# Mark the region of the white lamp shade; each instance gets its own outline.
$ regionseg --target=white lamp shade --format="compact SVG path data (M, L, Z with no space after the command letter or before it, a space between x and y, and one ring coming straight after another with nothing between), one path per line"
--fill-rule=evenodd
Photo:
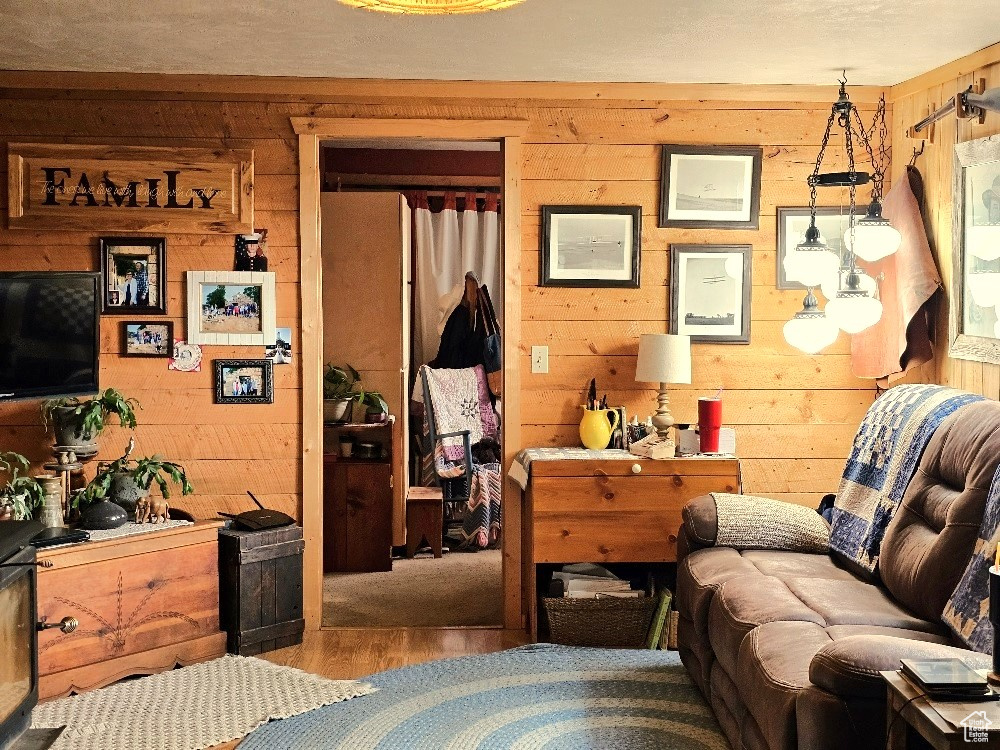
M670 383L691 383L691 356L690 335L658 334L642 334L640 338L635 380L639 382Z
M977 272L969 273L967 279L968 288L974 302L980 307L987 308L996 306L1000 301L1000 272Z
M838 270L840 266L840 258L832 250L803 250L795 249L786 254L783 262L786 275L789 280L796 281L807 287L817 287L831 278L836 279Z
M826 307L827 316L841 329L852 335L860 332L872 326L879 321L882 315L883 307L882 302L869 295L859 295L841 292L829 301Z
M786 322L783 328L785 340L792 346L808 354L816 354L835 342L839 334L839 327L825 315L797 316Z
M861 259L871 262L877 261L896 252L901 244L901 234L886 221L869 222L863 218L845 232L844 239L846 246L850 249Z
M983 260L990 261L1000 258L1000 225L974 225L967 230L966 245L969 253Z
M834 299L840 290L846 288L847 278L851 269L840 269L838 273L820 283L823 296L830 300ZM874 297L878 287L877 283L874 278L860 270L856 270L859 279L860 289L867 292L870 296Z

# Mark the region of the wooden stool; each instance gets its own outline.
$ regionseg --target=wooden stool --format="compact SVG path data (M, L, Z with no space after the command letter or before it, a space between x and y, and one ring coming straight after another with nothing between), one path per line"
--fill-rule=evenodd
M443 491L437 487L410 487L407 492L406 505L406 558L413 558L421 542L425 539L431 548L435 558L442 558L443 512Z

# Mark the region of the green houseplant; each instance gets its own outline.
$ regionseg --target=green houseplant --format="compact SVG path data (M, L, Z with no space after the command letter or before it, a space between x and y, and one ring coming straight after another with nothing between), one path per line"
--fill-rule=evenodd
M123 457L101 465L96 476L78 495L78 504L87 505L107 499L133 513L138 501L147 496L152 485L156 482L165 500L171 497L171 483L180 487L183 496L194 493L194 487L188 479L185 468L176 462L168 461L158 454L133 460L128 452Z
M7 483L0 489L0 519L15 520L29 520L36 508L41 506L44 495L41 485L33 478L26 475L30 468L30 463L23 455L13 452L0 452L0 473L9 476Z
M323 416L325 422L342 422L346 420L347 410L355 396L355 386L360 385L360 374L351 366L338 367L327 363L323 378L324 400L324 411Z
M388 406L382 395L376 391L367 391L361 390L355 394L354 398L358 405L365 410L363 415L353 417L355 422L364 421L368 423L380 423L386 421L388 414Z
M97 450L96 438L104 429L112 415L116 415L121 426L135 429L137 422L134 410L141 408L137 400L126 397L117 390L109 388L92 399L64 398L50 399L43 402L41 408L43 421L47 428L51 424L57 445L75 448L82 452Z

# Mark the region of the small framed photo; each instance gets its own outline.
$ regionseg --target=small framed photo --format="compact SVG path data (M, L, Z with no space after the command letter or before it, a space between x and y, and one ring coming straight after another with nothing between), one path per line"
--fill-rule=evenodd
M758 229L762 156L762 149L758 147L726 146L719 147L664 145L662 151L659 227L735 229Z
M173 341L173 322L125 321L121 323L123 344L122 357L153 357L168 358L172 355Z
M276 339L275 274L270 272L241 272L189 271L187 275L188 311L187 342L195 344L274 346Z
M583 287L617 287L638 288L640 284L641 206L542 206L540 286Z
M240 404L273 403L272 361L265 359L214 359L215 404Z
M784 265L785 258L805 239L805 233L810 224L810 207L778 207L777 212L776 283L777 289L805 289L802 284L787 278ZM850 208L828 207L816 207L816 225L820 233L822 241L841 258L841 268L847 268L847 258L844 237L850 222ZM855 219L863 218L862 214Z
M264 354L265 358L271 360L273 364L280 365L291 364L293 360L291 332L291 328L277 328L275 344L271 346L266 346Z
M714 343L750 343L751 289L751 267L752 249L750 245L671 245L670 300L669 334L690 335L693 342Z
M102 314L166 314L166 267L165 237L100 237L99 242L103 289Z

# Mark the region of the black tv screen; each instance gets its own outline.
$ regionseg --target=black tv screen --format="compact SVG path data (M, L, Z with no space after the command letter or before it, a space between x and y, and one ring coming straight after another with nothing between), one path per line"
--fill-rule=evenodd
M98 391L100 338L99 317L100 274L93 272L0 272L0 400L87 395Z

